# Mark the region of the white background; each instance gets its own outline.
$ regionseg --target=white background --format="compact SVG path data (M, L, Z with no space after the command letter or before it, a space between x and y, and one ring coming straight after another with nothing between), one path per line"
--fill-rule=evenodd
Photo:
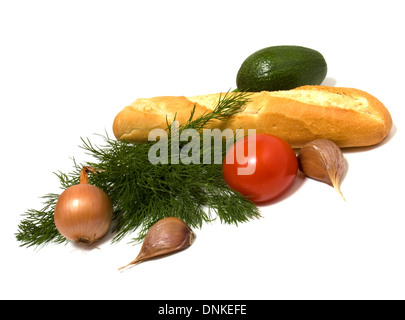
M5 299L373 299L405 299L405 230L403 150L404 140L404 61L402 1L218 1L6 1L0 0L0 77L1 147L0 298ZM105 130L112 135L112 121L119 111L137 98L164 95L190 95L212 93L234 89L238 67L248 55L264 47L283 44L307 46L322 52L328 64L327 85L353 87L367 91L381 100L391 112L394 122L392 133L381 146L344 152L350 168L341 186L348 201L344 202L331 187L313 180L298 178L288 197L261 209L264 218L235 227L214 222L197 231L196 243L184 252L162 259L141 264L124 272L118 272L117 268L131 261L138 253L140 247L129 244L129 238L113 245L106 239L94 250L85 250L72 245L48 245L40 249L19 247L14 235L23 213L30 208L40 209L43 194L60 191L55 171L71 172L73 155L79 162L90 160L79 147L81 137L90 137Z

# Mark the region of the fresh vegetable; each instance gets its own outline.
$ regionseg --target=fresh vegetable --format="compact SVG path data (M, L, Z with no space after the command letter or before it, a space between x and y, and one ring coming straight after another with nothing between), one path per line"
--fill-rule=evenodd
M118 241L129 233L139 231L134 239L135 243L141 241L150 227L159 220L165 217L178 217L194 228L201 227L203 222L211 221L213 211L223 223L236 224L260 217L258 208L244 196L228 187L222 175L222 164L197 164L187 165L180 163L172 164L170 155L168 164L152 164L148 157L149 150L157 142L150 142L136 145L111 139L106 135L101 146L94 145L88 140L82 139L83 143L82 148L94 159L85 165L100 169L99 174L90 176L89 181L110 196L114 209L112 231L114 235L113 241ZM61 243L65 240L56 229L53 219L54 210L59 195L54 193L46 194L43 208L39 210L29 209L18 227L16 238L22 245L31 246L54 242ZM248 93L228 93L223 95L213 111L194 118L194 110L190 115L190 119L179 128L179 135L184 130L189 128L201 131L208 122L218 119L224 120L240 111L248 100ZM81 169L75 162L73 172L66 174L61 172L57 173L63 190L78 183ZM180 148L189 142L180 141ZM213 143L209 152L213 151L215 147ZM169 139L169 150L171 150L170 134ZM202 142L201 149L205 148ZM204 150L199 154L204 155Z
M322 54L315 50L306 47L285 45L279 46L268 47L255 52L248 57L242 64L237 74L236 84L239 91L251 91L255 92L264 91L289 90L304 85L320 85L325 78L327 73L327 64Z
M326 183L334 187L343 199L345 199L340 189L340 185L342 177L346 171L346 163L342 152L338 146L333 141L325 139L317 139L304 145L298 154L299 168L306 176Z
M59 197L55 208L54 217L55 226L58 230L65 238L75 242L89 245L102 237L107 233L110 227L112 219L113 209L111 201L107 194L99 188L88 183L88 172L98 173L95 168L85 166L81 169L80 176L80 184L74 185L66 189Z
M239 140L228 150L223 163L223 172L225 180L229 187L248 197L252 201L256 203L261 203L270 201L278 197L288 190L293 183L298 170L298 162L294 151L286 141L273 135L258 134L256 135L251 135ZM240 169L250 166L255 165L255 170L253 174L239 174ZM248 156L238 158L238 149L246 151L253 148L256 152L248 152Z
M195 239L195 235L191 228L181 219L174 217L167 217L160 220L150 228L145 237L140 251L136 259L125 266L118 269L121 270L131 265L134 265L150 259L169 255L187 248L191 246Z

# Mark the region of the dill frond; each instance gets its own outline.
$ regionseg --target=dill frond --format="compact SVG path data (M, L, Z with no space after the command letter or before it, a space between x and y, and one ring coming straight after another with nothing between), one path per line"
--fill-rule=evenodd
M104 190L110 197L114 206L113 225L112 230L114 234L113 242L121 240L126 235L137 231L137 235L132 241L137 242L141 241L150 227L160 219L170 216L178 217L194 228L200 228L204 223L215 219L214 214L218 216L221 222L235 225L260 216L258 208L245 197L228 187L223 178L222 164L170 164L153 164L149 161L148 154L150 147L156 142L149 142L142 144L133 144L112 139L106 134L101 136L105 142L99 146L95 145L88 139L81 138L82 143L80 147L94 159L84 164L104 171L89 177L89 182ZM15 237L24 246L42 245L49 242L61 243L66 241L58 232L53 222L53 213L59 194L48 194L41 210L30 209L22 216L26 217L20 223ZM248 100L248 94L242 92L234 93L228 92L221 97L215 109L194 119L194 109L191 113L189 120L179 127L179 131L190 129L200 131L212 120L224 120L241 111ZM74 160L74 169L70 174L56 173L63 190L79 182L80 171L81 167ZM201 153L206 152L201 142ZM168 123L168 133L172 125ZM180 147L184 146L187 142L182 142Z

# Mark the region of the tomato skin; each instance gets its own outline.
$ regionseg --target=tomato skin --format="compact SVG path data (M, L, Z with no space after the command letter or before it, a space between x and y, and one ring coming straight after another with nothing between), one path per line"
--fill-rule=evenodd
M248 197L252 202L259 203L268 202L275 199L287 191L294 181L298 170L298 161L295 152L286 141L276 136L264 134L258 134L256 135L251 135L239 140L228 150L223 163L223 172L224 178L229 187ZM251 163L256 164L254 173L249 175L244 175L238 174L238 168L245 168ZM243 144L245 157L242 163L238 163L236 155L236 150L241 147L240 144ZM254 138L256 141L256 153L248 152L254 142ZM233 163L230 163L233 159Z

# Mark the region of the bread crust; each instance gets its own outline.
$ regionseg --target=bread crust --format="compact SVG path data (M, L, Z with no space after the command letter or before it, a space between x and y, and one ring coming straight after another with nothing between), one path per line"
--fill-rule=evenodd
M217 121L210 124L210 128L217 127L221 129L229 128L233 130L240 129L255 129L257 133L272 134L283 138L294 148L302 147L306 143L318 138L332 139L340 148L367 146L374 145L382 141L389 133L392 127L392 118L386 107L378 99L366 92L352 88L320 86L304 86L292 90L271 92L265 91L253 93L249 96L250 100L243 111L224 122ZM167 123L175 119L182 123L186 122L194 105L196 106L195 117L210 111L216 106L221 94L217 93L190 97L178 96L165 96L146 99L138 99L118 113L113 124L113 131L116 138L136 143L141 143L148 140L149 131L156 128L167 129Z

